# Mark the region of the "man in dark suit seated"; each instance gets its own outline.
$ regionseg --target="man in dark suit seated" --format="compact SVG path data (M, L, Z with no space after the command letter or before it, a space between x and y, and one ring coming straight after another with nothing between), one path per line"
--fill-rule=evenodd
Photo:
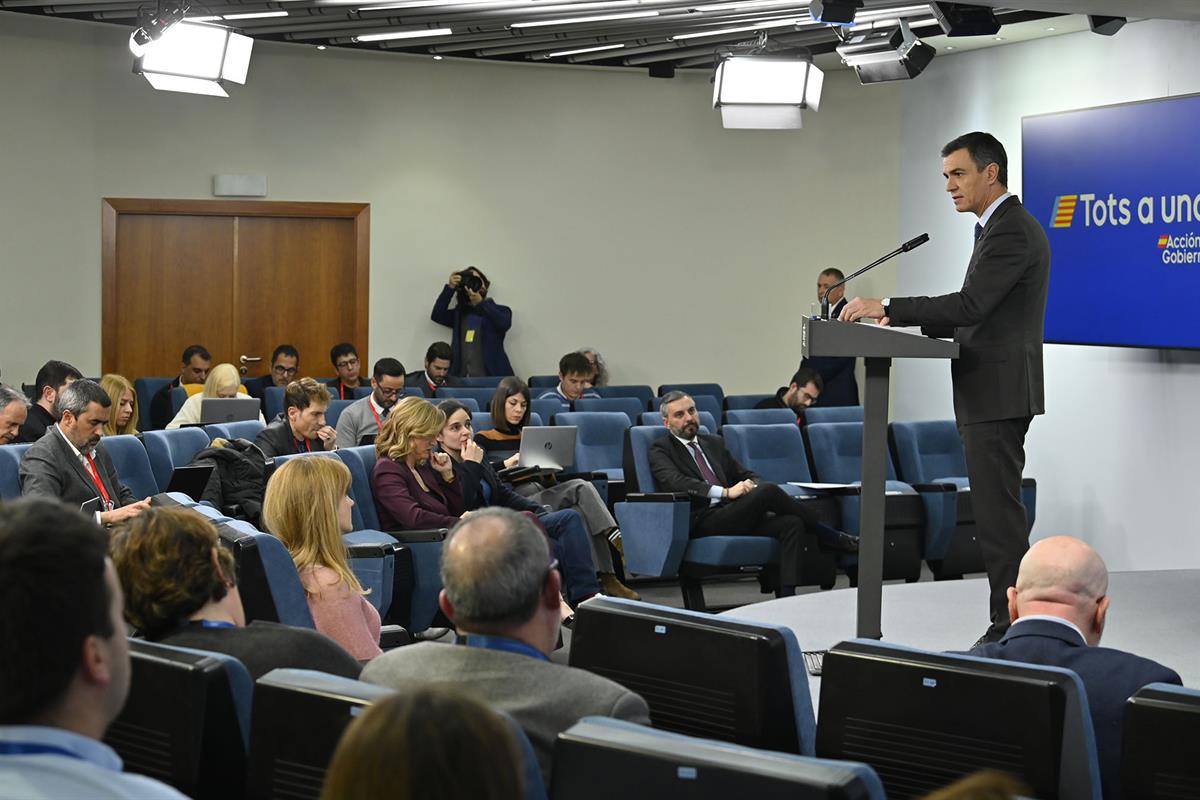
M405 388L419 388L426 398L432 398L437 389L444 386L455 386L459 383L450 373L452 353L451 345L446 342L439 341L431 344L425 353L424 362L424 369L405 374Z
M1178 673L1154 661L1115 649L1099 647L1109 605L1107 568L1098 554L1087 544L1069 536L1058 536L1035 542L1021 561L1016 585L1007 589L1008 609L1012 624L1000 642L978 645L970 655L1067 668L1078 674L1084 685L1097 741L1104 797L1110 800L1119 796L1120 778L1121 735L1125 702L1139 689L1152 682L1182 684Z
M47 362L39 369L35 381L35 395L17 440L22 443L34 443L41 439L48 429L54 425L58 418L55 411L56 398L66 385L82 378L82 374L75 368L65 362L53 360Z
M312 378L303 378L287 385L284 396L284 412L266 426L255 438L255 443L267 458L304 452L336 450L336 430L326 423L325 414L331 401L328 387Z
M859 548L857 538L818 522L812 514L775 484L760 484L758 476L743 466L729 454L721 437L699 433L699 419L692 397L676 390L663 397L660 412L670 435L657 440L650 448L649 461L659 491L687 493L691 498L690 536L696 538L712 535L768 535L780 540L780 571L778 595L792 595L799 579L805 533L815 533L822 548L853 553Z
M551 662L549 656L556 647L561 621L559 610L562 578L546 537L527 516L508 509L488 508L473 513L454 527L443 544L441 608L465 640L465 647L425 641L393 650L372 660L363 671L362 680L403 690L420 683L451 684L466 687L491 706L510 714L528 735L548 785L555 737L586 715L601 715L649 725L648 706L642 697L615 682L589 672Z
M793 376L788 386L779 388L773 398L768 398L756 404L755 409L788 408L797 415L797 424L804 425L804 410L813 406L823 394L824 386L822 377L816 370L802 366Z
M859 390L855 374L856 358L850 357L825 356L821 357L803 357L800 367L814 369L822 379L824 389L815 405L823 407L860 405ZM845 305L844 286L832 287L845 278L841 270L830 266L819 274L817 284L817 299L819 303L828 291L829 319L836 319Z
M285 387L294 380L298 373L300 358L298 350L290 344L281 344L275 348L272 354L271 365L271 372L267 375L250 380L245 383L247 391L251 396L263 400L265 393L265 389L271 386Z
M0 384L0 445L8 445L19 439L21 426L25 423L28 414L29 402L25 395L18 390Z
M167 385L154 394L151 400L150 409L151 429L165 429L175 416L170 397L172 389L187 384L204 384L212 365L210 352L203 345L191 345L184 350L181 357L181 367L179 375Z
M59 391L56 406L60 419L22 456L19 472L23 495L54 498L77 509L85 502L98 498L97 521L105 525L112 525L139 514L149 506L149 498L139 501L121 482L111 459L105 451L97 448L110 415L112 402L108 394L97 384L88 380L76 380Z

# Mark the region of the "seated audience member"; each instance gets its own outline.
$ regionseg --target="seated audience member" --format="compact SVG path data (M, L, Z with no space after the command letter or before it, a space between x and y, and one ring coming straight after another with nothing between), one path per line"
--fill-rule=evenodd
M559 634L559 601L561 578L545 537L528 516L506 509L491 508L476 512L453 528L443 545L441 608L465 640L465 647L426 642L392 650L365 667L362 680L404 690L417 683L436 683L467 687L488 704L511 715L529 737L548 785L555 737L583 717L597 714L649 725L648 707L641 697L607 678L549 661Z
M124 773L121 758L102 740L109 725L121 711L127 697L131 673L129 649L122 614L122 593L114 568L106 556L107 536L91 520L59 503L42 500L24 500L0 505L0 639L5 649L0 668L0 797L27 800L60 800L64 798L164 800L183 800L184 794L151 778Z
M21 428L26 422L30 403L23 393L16 389L0 384L0 445L7 445L19 440Z
M376 442L377 460L371 476L371 486L380 523L384 530L410 529L434 529L450 527L467 514L460 482L456 478L453 463L447 454L434 451L434 445L445 424L445 414L424 398L406 397L398 402L384 424Z
M284 392L284 413L256 435L255 443L268 458L300 452L331 451L336 449L337 435L335 430L325 422L325 413L331 400L327 386L311 378L303 378L289 384Z
M150 402L150 422L154 429L165 429L172 418L171 390L187 384L204 384L208 376L212 360L209 352L203 345L191 345L182 352L180 373L169 384L155 393Z
M607 593L631 599L637 597L615 577L606 537L598 542L603 549L603 565L593 553L590 537L580 514L569 508L554 511L515 492L484 459L483 450L473 441L469 410L458 401L446 400L438 405L448 419L437 441L452 460L461 485L466 508L473 511L488 506L505 507L535 515L555 543L555 550L562 565L569 598L576 603L608 588Z
M800 367L814 369L823 379L823 388L817 405L824 407L860 405L859 392L855 373L856 357L823 356L802 358ZM837 320L846 302L843 285L829 291L834 285L845 277L841 270L831 267L819 273L817 284L817 299L819 303L827 290L830 307L829 319Z
M77 380L64 387L58 394L56 408L60 418L38 442L34 443L23 455L19 470L23 495L53 498L77 509L85 502L98 499L97 521L105 525L112 525L138 515L149 506L149 498L138 501L120 479L110 457L103 449L97 448L111 412L111 399L97 384L88 380Z
M512 323L512 308L500 305L488 296L491 281L477 268L472 266L452 273L435 303L431 316L432 321L453 329L451 369L454 376L506 376L514 373L504 347L504 339ZM455 308L450 310L451 298L457 298Z
M337 458L315 457L289 460L276 470L267 484L262 515L265 528L280 539L291 553L305 588L308 602L317 630L337 642L357 659L363 662L380 654L380 614L364 597L365 592L350 567L343 534L351 532L353 500L348 495L351 481L349 469Z
M132 385L126 378L117 374L105 374L100 381L100 386L108 395L112 403L112 411L109 422L105 425L103 435L136 435L138 431L139 412L136 394Z
M501 380L494 394L489 409L494 428L477 433L476 441L488 455L489 459L506 467L517 466L519 459L518 454L522 430L530 421L530 390L525 382L515 377L508 377Z
M30 443L38 441L57 420L55 409L58 395L66 385L83 377L79 371L65 362L52 360L47 362L39 370L35 379L35 394L34 401L21 428L17 442Z
M339 343L332 348L330 354L330 360L336 371L337 377L328 383L332 394L336 394L337 399L346 400L355 399L354 390L364 385L360 375L360 360L356 349L352 343Z
M1154 682L1182 684L1178 673L1149 659L1100 645L1109 606L1107 569L1099 554L1083 541L1069 536L1056 536L1034 543L1021 560L1016 585L1007 590L1011 626L999 642L983 644L970 651L970 655L1068 668L1080 676L1086 692L1096 738L1104 797L1117 798L1120 788L1121 731L1126 700L1144 686Z
M337 437L344 447L359 446L364 436L378 436L384 422L403 390L405 382L404 368L401 362L393 358L383 358L375 363L371 382L372 394L357 400L343 410L338 420Z
M578 352L588 359L593 371L591 379L588 383L589 387L607 386L609 382L608 372L606 362L600 352L594 348L590 347L583 347Z
M362 669L356 660L336 643L316 631L258 620L247 626L238 588L233 555L219 545L218 532L211 521L189 508L153 508L116 530L110 543L112 559L125 594L125 618L147 639L164 644L224 653L244 663L254 681L274 668L310 669L356 679Z
M660 409L663 422L670 434L653 443L649 453L650 466L659 492L685 492L691 498L690 537L697 538L712 535L752 534L773 536L780 541L779 594L793 594L801 569L802 539L806 532L815 533L822 548L844 552L855 552L858 548L858 538L835 530L817 521L812 513L774 484L760 484L758 476L743 466L729 454L720 436L699 434L699 418L692 398L683 392L673 391L664 396Z
M204 382L202 391L191 395L187 398L174 418L166 425L166 429L176 429L186 425L194 425L201 421L203 399L229 399L248 394L241 383L238 368L229 362L218 365L209 372ZM260 409L259 420L265 424L265 420Z
M459 383L450 373L452 353L451 347L448 343L439 341L430 345L425 354L424 361L424 369L408 373L405 377L405 387L420 389L426 398L433 397L437 389L446 386L455 386Z
M820 374L808 367L801 367L792 377L789 386L780 388L773 397L761 401L754 406L759 409L786 408L796 413L798 424L804 425L804 411L816 403L822 392L823 380Z
M522 756L511 724L468 693L445 687L417 685L373 703L346 728L326 772L321 800L377 800L384 797L402 800L518 800L525 796L521 768Z
M298 350L290 344L280 344L272 353L270 374L247 381L245 385L250 395L261 400L265 394L265 389L271 386L285 387L296 378L299 369L300 357Z
M589 388L595 371L590 361L582 353L574 352L564 355L559 362L559 382L558 386L539 395L538 399L556 399L564 406L568 406L580 397L599 398L598 394Z
M618 580L608 542L619 541L620 533L615 520L592 483L581 479L574 479L523 496L499 476L493 466L484 459L484 452L472 439L471 412L457 400L445 400L438 407L447 415L447 422L439 439L441 446L462 469L465 502L469 510L490 504L539 513L545 508L557 513L569 510L578 514L588 535L592 555L590 561L598 575L601 593L638 601L641 597ZM549 531L548 520L552 514L542 520Z
M922 800L1020 800L1031 795L1030 790L1022 784L1020 780L1007 773L991 770L986 770L969 775L925 796Z

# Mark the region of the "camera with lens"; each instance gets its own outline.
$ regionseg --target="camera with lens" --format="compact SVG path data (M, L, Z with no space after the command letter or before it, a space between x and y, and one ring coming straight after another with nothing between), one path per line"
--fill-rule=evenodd
M457 289L457 293L460 304L465 304L470 302L469 292L474 292L478 294L483 294L485 285L483 280L474 268L468 268L459 272L461 280Z

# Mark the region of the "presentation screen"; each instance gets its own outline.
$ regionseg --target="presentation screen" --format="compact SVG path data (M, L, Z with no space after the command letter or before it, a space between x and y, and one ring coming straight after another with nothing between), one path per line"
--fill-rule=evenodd
M1046 342L1156 348L1200 348L1200 327L1192 310L1200 299L1200 159L1195 155L1200 136L1200 95L1025 117L1022 124L1023 203L1048 231L1052 254L1045 332Z

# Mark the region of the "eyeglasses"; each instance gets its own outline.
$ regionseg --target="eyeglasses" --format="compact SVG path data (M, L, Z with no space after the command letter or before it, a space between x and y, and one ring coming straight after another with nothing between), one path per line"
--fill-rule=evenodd
M335 367L338 369L342 369L357 366L359 365L359 359L355 358L343 361L335 362Z
M377 385L377 388L380 394L384 397L395 397L401 390L398 388L388 388L383 386Z
M272 366L273 373L290 377L295 376L299 369L295 367L287 368L280 365Z

